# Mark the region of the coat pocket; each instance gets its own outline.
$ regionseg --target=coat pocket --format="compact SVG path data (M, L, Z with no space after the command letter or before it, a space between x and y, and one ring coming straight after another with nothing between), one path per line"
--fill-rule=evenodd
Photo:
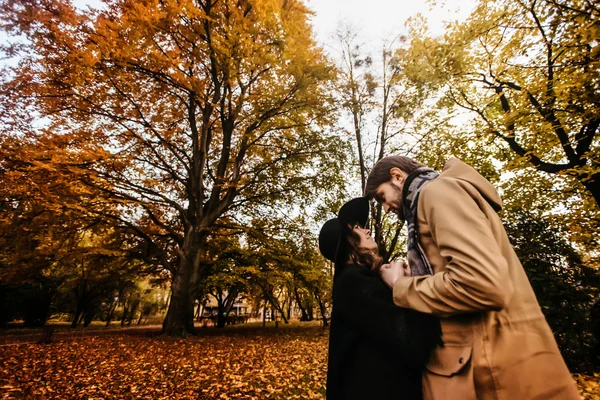
M423 374L423 398L426 400L476 400L477 398L474 385L472 361L472 346L466 345L454 346L446 344L445 347L437 348L429 361Z
M470 361L472 353L472 346L459 346L445 345L447 346L438 348L434 351L430 360L426 366L426 369L431 372L438 375L449 377L459 373Z

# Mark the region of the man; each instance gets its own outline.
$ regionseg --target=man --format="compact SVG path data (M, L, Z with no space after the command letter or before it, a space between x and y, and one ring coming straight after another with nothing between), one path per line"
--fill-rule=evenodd
M441 318L444 345L435 350L423 374L424 399L480 399L515 400L544 399L568 400L580 397L522 267L509 241L497 212L501 209L501 199L492 185L471 167L457 159L449 160L440 174L409 158L392 156L382 159L375 165L368 178L365 191L368 198L375 198L387 212L393 212L406 221L408 229L408 261L411 273L403 273L401 269L384 270L384 279L393 289L394 301L396 305L435 315ZM387 271L401 271L390 275Z

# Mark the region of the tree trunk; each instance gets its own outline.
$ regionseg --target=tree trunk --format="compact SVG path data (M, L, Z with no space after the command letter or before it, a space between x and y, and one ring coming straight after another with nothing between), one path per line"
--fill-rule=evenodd
M83 326L86 327L90 325L96 313L98 303L94 300L92 300L87 303L83 313Z
M127 326L131 326L132 321L135 317L135 315L140 307L140 301L137 297L138 296L136 293L136 298L133 300L133 304L131 305L127 320Z
M296 301L301 312L301 316L300 321L309 321L309 317L308 314L302 304L300 296L296 287L294 290L295 298L296 296Z
M187 233L182 248L182 256L177 270L172 281L170 301L168 311L163 324L162 334L175 337L186 337L195 333L194 326L194 305L197 295L195 288L197 283L198 272L200 264L201 245L206 236L205 234L201 234L198 229L191 228Z
M109 326L113 316L115 309L116 309L117 301L114 300L114 296L113 295L107 316L107 318L105 326L107 327Z
M199 308L199 312L198 317L199 317L198 321L202 321L201 320L203 316L206 305L206 300L205 300L200 304Z
M77 327L83 318L83 315L86 307L86 303L88 295L87 287L87 283L84 278L79 282L78 286L74 291L77 299L77 303L76 308L73 319L71 324L71 328Z
M130 301L126 300L125 301L123 304L123 312L120 324L122 328L125 324L125 323L129 310L129 302Z
M319 306L320 311L323 324L324 328L328 326L327 315L326 317L327 311L321 299L320 293L319 293L317 289L314 294L316 299Z
M582 183L586 189L590 192L594 199L596 203L598 208L600 208L600 173L596 173L591 176L591 178L585 181L582 181Z
M234 303L237 296L237 290L231 289L224 301L218 298L218 306L219 310L217 318L217 328L224 328L226 324L228 316Z
M222 328L224 327L226 320L225 322L224 313L224 302L221 289L220 291L219 289L218 292L216 296L215 296L217 300L217 317L215 325L215 327Z
M284 323L287 324L289 323L289 321L284 312L280 307L276 307L276 311L280 311L279 312Z
M263 292L268 301L271 305L273 310L277 309L275 310L279 311L285 324L288 324L289 321L288 321L282 308L277 299L272 295L271 295L266 291L265 291L263 287ZM271 321L274 321L273 315L273 311L271 314Z
M92 310L88 311L90 312L84 313L83 323L83 327L86 327L90 325L93 320L95 312Z
M74 328L78 326L82 318L84 310L84 297L82 296L78 298L76 308L71 325L71 328Z
M195 313L194 320L197 322L201 321L200 320L202 305L199 303L197 307L194 304L195 309Z
M71 324L71 328L76 328L78 325L80 321L80 316L81 316L83 311L80 305L78 304L76 311L75 311L73 319Z

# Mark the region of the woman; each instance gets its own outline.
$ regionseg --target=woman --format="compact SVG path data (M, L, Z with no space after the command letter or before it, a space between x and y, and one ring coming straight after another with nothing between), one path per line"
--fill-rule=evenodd
M365 227L368 218L369 206L367 198L356 198L343 205L337 218L325 222L319 235L319 249L324 256L335 263L332 318L330 335L327 386L327 400L380 399L411 400L421 399L421 370L440 337L439 322L433 317L397 307L393 303L391 289L379 278L380 268L405 268L403 263L382 264L377 245Z

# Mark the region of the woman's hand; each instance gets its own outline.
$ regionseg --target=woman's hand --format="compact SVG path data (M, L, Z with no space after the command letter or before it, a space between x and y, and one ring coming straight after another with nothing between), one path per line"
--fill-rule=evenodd
M393 288L394 284L396 280L402 277L407 277L411 276L410 268L405 260L395 260L390 263L382 265L381 270L381 276L383 280L389 287Z

